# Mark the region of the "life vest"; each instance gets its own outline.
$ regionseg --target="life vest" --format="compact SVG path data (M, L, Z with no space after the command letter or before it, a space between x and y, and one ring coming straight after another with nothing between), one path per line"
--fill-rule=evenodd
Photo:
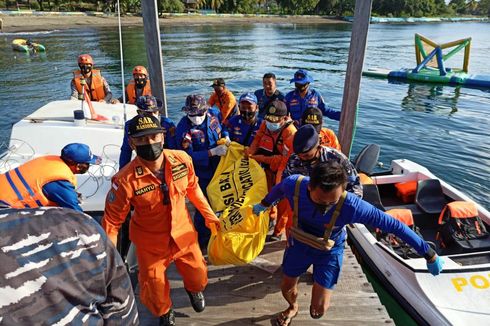
M96 101L104 100L105 96L104 85L101 74L100 75L100 70L94 69L93 68L92 72L90 85L87 82L86 87L86 91L88 91L91 100ZM73 72L74 77L73 80L76 86L78 93L82 95L82 89L81 80L83 75L79 69ZM90 86L90 90L89 87Z
M284 131L292 125L293 121L288 121L278 133L274 133L270 132L267 128L260 140L258 147L258 154L263 155L269 156L278 155L282 154L280 148L283 144L283 138L282 136Z
M409 245L403 240L391 233L385 232L377 228L375 231L377 240L381 242L392 249L397 254L405 259L412 258L420 258L420 255ZM410 209L393 209L386 211L386 213L404 224L417 234L419 237L423 238L418 227L414 225L414 220L412 212Z
M438 220L440 227L439 231L436 237L440 242L441 247L445 248L453 244L455 248L470 250L479 248L481 244L478 240L487 238L490 235L478 214L477 206L473 202L455 201L454 202L448 203L442 211Z
M0 197L0 201L14 208L34 208L44 206L59 206L55 203L50 201L43 193L42 189L45 184L55 181L65 180L76 186L76 177L67 165L60 157L54 156L45 156L34 159L18 167L0 175L0 186L1 192Z
M128 97L127 101L128 101L129 104L135 104L137 99L136 86L134 80L132 78L126 88L126 93ZM148 79L147 81L140 96L151 95L152 95L151 87L150 82Z

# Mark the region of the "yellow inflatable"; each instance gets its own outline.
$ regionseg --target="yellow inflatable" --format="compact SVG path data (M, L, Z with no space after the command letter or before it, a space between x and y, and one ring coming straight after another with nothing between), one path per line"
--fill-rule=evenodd
M253 215L251 206L259 202L267 193L267 185L264 171L255 160L245 158L243 154L244 147L238 143L232 142L226 156L222 158L213 178L207 188L208 198L213 209L220 216L221 224L221 230L217 233L213 234L208 244L208 257L213 265L223 265L227 264L240 265L247 264L257 257L264 247L265 238L268 231L269 219L268 213L263 213L260 217Z

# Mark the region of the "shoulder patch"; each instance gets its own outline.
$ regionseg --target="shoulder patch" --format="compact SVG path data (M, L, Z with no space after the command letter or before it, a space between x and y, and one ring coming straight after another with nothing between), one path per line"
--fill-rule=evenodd
M136 170L136 174L139 176L143 175L143 167L141 166L137 166L135 170Z
M172 167L171 170L173 182L184 177L188 175L188 169L185 163L183 163Z
M110 190L107 196L107 201L110 203L114 202L116 198L115 192L112 190Z

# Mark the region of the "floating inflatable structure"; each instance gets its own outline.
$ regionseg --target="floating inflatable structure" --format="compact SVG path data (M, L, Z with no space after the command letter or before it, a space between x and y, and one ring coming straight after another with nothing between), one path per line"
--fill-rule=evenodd
M24 39L14 39L12 42L12 46L13 50L21 52L29 53L30 52L45 52L45 48L44 45L37 43L31 43Z
M379 68L370 68L366 71L362 71L364 76L386 78L400 80L426 82L454 85L461 85L471 87L490 89L490 75L470 74L468 72L469 60L470 54L471 38L467 38L442 44L438 44L431 40L419 34L415 34L415 47L417 66L412 69L404 68L397 70L391 70ZM447 68L445 62L450 58L463 49L464 49L464 56L462 68ZM449 50L444 54L443 50Z

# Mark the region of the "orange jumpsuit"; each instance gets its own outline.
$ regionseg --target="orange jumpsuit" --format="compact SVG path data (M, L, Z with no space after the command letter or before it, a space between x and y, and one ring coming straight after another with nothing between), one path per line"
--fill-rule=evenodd
M339 141L333 130L326 128L322 128L320 131L319 137L320 145L325 146L331 147L340 151L341 150Z
M232 116L235 109L237 103L235 97L232 92L225 88L224 87L223 92L220 97L216 92L212 93L207 103L211 106L217 106L220 110L222 117L222 123L226 122L228 118Z
M197 235L185 203L186 195L204 217L207 223L219 221L210 207L198 184L191 158L184 151L164 150L164 159L165 186L137 157L116 174L112 180L112 187L107 196L102 225L112 242L116 244L118 231L125 219L131 205L135 208L130 224L130 239L135 244L139 267L140 296L142 302L156 316L161 316L168 312L172 305L169 284L165 272L169 264L174 261L183 279L185 288L192 292L202 292L207 284L207 268L197 242Z
M293 147L292 145L294 136L297 130L293 123L289 123L278 132L272 133L266 128L266 122L263 121L250 147L249 153L259 162L265 165L264 170L266 175L269 192L276 183L278 173L282 171L281 167L284 167L288 159ZM274 206L271 210L270 215L271 219L275 219L278 214L276 209Z

